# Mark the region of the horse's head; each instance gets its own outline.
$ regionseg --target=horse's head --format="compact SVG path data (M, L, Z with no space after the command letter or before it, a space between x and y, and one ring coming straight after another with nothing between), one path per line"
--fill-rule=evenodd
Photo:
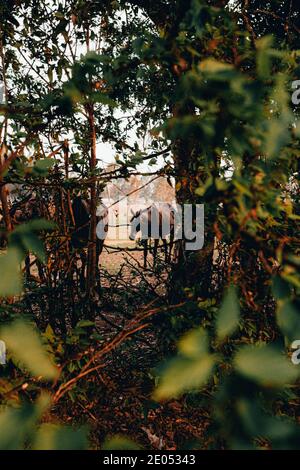
M105 204L101 203L97 208L97 213L96 211L97 218L97 222L96 233L99 240L105 240L107 236L109 223L109 209Z
M88 222L90 217L90 213L88 205L88 203L83 197L79 195L74 198L72 204L72 208L76 227L79 227L84 225Z
M141 210L137 211L136 212L131 209L132 216L130 220L130 230L129 239L133 241L135 240L137 234L141 229L141 220L140 222L141 214Z

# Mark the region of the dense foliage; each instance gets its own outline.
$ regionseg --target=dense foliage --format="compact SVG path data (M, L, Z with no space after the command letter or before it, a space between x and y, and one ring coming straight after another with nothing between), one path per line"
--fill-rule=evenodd
M267 448L278 449L299 448L299 367L291 362L292 342L300 339L299 298L299 137L298 106L292 102L293 82L299 78L299 7L288 1L276 0L268 2L183 0L57 1L13 0L1 5L0 56L5 101L1 106L1 151L0 170L3 252L0 257L0 338L6 342L9 362L1 368L0 448L41 448L128 447L136 445L119 437L104 443L106 430L96 431L102 416L95 418L99 395L112 385L102 370L107 363L109 376L112 358L120 348L119 365L126 379L127 358L143 351L131 346L150 325L160 345L158 354L139 366L131 359L134 381L143 383L144 415L173 400L183 400L191 415L200 412L207 424L196 443L188 441L181 445L199 448ZM107 290L100 287L96 266L96 199L112 178L128 178L138 172L139 164L147 160L154 165L159 157L165 159L160 174L176 182L176 198L179 203L205 204L205 242L203 250L188 253L182 241L178 260L169 266L158 265L151 275L167 287L161 296L143 276L137 292L130 282L116 280ZM86 264L86 279L81 277L68 242L73 224L69 201L80 191L91 199L91 229ZM22 184L20 199L34 191L39 208L37 216L14 228L6 192L8 184ZM109 142L116 151L116 166L109 172L100 166L96 142ZM110 312L126 312L124 325L118 325L112 338L97 328L98 316L111 322ZM22 275L23 261L29 251L39 272L38 280ZM149 137L145 149L140 142L145 135ZM56 208L51 218L47 212L50 206Z

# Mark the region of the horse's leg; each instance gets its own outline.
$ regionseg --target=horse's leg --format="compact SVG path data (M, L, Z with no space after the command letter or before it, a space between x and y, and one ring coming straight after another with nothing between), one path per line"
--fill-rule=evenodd
M162 239L164 248L165 259L165 263L169 262L168 261L168 244L166 239Z
M80 254L79 254L82 266L81 265L80 272L80 287L81 291L84 291L85 287L85 278L86 260L86 255L84 249L81 249Z
M185 260L185 259L184 240L177 240L175 241L174 256L174 261L177 265L179 261L180 260Z
M26 276L26 280L30 280L31 273L30 270L30 254L27 254L25 260L25 268Z
M45 278L43 266L41 262L37 259L36 260L36 265L38 270L39 276L40 281L45 282Z
M147 261L148 245L148 240L146 239L147 240L143 240L142 245L143 243L144 251L144 267L145 269L147 265Z
M156 259L157 255L159 240L160 239L154 239L153 254L153 266L155 266Z
M172 260L172 253L174 242L174 231L172 231L170 232L169 249L169 257L168 262L171 262Z
M97 240L96 247L96 269L97 283L99 286L100 289L101 287L101 277L100 272L101 274L100 267L100 256L103 250L104 240Z

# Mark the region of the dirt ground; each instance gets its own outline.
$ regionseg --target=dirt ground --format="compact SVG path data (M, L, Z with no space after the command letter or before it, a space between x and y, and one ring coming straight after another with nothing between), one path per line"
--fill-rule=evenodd
M146 329L130 338L127 342L112 354L106 366L101 373L103 383L96 414L91 410L92 437L96 448L100 447L103 441L111 436L119 435L130 439L141 447L147 449L159 449L170 450L203 447L201 440L205 430L209 424L209 413L199 405L199 397L179 399L160 404L153 401L152 393L155 386L154 371L161 363L162 357L159 339L159 326L154 322L149 321L149 325ZM143 270L143 251L113 251L117 248L126 246L131 250L135 248L135 243L122 244L112 241L106 244L112 247L103 251L100 259L101 268L114 277L109 281L105 279L102 285L111 287L122 267L120 291L126 290L126 282L129 290L137 286L137 292L141 287L141 283L149 282L157 296L162 296L166 293L165 284L167 273L162 270L157 277L152 273L153 265L152 254L147 257L147 270ZM126 326L126 304L124 310L116 321L115 311L106 312L104 316L112 322L116 322L122 327ZM106 331L107 338L111 338L114 334L104 320L99 319L99 325L102 331ZM141 297L139 308L143 308L147 301ZM158 262L163 262L164 256L161 251ZM176 354L174 349L171 354Z
M166 353L160 341L161 325L156 321L158 317L147 319L145 328L130 336L103 359L105 366L90 379L97 384L97 393L91 391L90 402L77 400L74 406L68 407L68 416L64 416L66 421L78 421L78 416L82 416L83 422L88 421L91 431L91 437L94 448L100 448L108 438L118 435L128 438L142 448L151 449L173 450L204 447L201 439L209 423L209 412L201 407L200 397L186 397L164 403L156 403L152 398L155 383L156 369L161 364ZM125 331L128 326L149 304L155 307L163 304L167 289L168 268L164 263L164 253L160 252L154 269L152 254L147 255L147 269L143 269L143 250L134 242L122 242L109 240L100 257L101 281L102 292L100 298L101 305L95 323L97 332L102 338L98 346L100 348L114 339L120 332ZM170 356L176 354L175 344L169 352Z

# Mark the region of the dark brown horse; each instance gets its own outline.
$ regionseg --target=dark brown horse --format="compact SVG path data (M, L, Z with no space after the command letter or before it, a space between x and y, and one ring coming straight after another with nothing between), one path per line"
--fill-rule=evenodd
M47 211L45 205L42 201L38 201L36 196L31 193L25 196L24 198L19 201L14 203L10 209L9 212L12 224L12 228L22 224L34 219L43 218L50 219L51 217ZM30 253L25 258L25 270L27 279L29 279L31 274L30 271L31 266ZM44 279L44 275L41 263L37 258L35 262L37 267L39 274L40 279Z
M81 196L76 196L72 202L72 213L75 225L72 229L71 240L70 244L72 249L80 250L80 255L83 262L84 258L84 249L88 246L90 231L90 202ZM44 218L48 219L55 218L55 209L53 204L52 209L39 201L35 195L30 194L26 196L21 200L13 205L10 210L10 215L13 227L37 218ZM97 232L102 234L102 238L97 238L96 246L97 252L97 267L99 262L99 257L103 250L104 243L108 230L108 209L102 204L97 211ZM30 258L28 254L25 260L26 274L29 279L30 276ZM37 264L40 274L40 267L38 262Z
M169 204L163 203L161 204L153 204L145 209L134 212L132 217L130 220L130 233L129 237L131 240L135 240L137 233L141 232L142 236L142 244L144 248L144 267L146 267L148 250L151 248L151 239L154 239L153 254L153 263L155 265L160 238L163 242L166 262L170 262L171 260L174 241L175 219L175 213L173 207ZM168 244L167 239L169 236L169 251L168 248Z
M72 204L72 209L74 217L75 227L71 237L71 244L74 249L82 249L88 246L90 235L90 201L79 195L74 198ZM101 233L101 237L97 236L96 246L97 258L97 267L99 262L99 258L103 250L104 243L108 230L108 208L103 204L101 204L97 211L97 234Z

